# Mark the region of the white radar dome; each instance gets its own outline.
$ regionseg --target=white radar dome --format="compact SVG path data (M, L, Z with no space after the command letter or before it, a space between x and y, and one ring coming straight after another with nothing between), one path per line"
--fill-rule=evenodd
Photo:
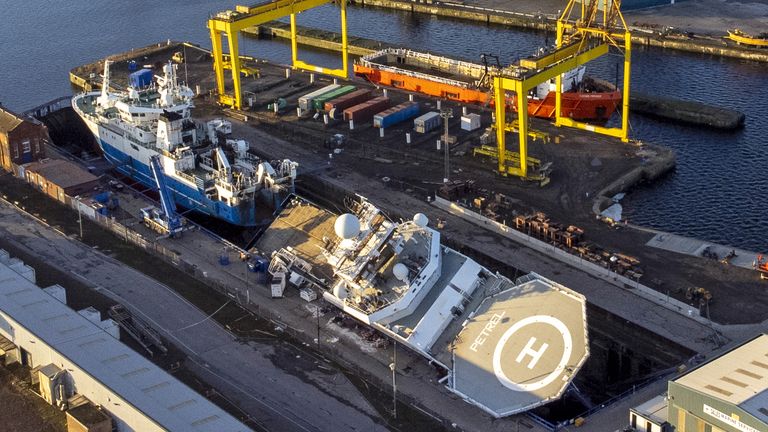
M409 272L407 267L403 264L401 263L397 263L393 268L393 274L395 278L401 281L406 282L408 281L408 276Z
M346 287L343 283L342 283L335 285L332 291L334 296L342 300L346 299L348 297L349 293Z
M425 214L421 213L416 213L413 218L413 222L418 226L423 228L427 226L429 222L428 218Z
M351 239L357 236L360 231L360 221L355 215L347 213L342 215L337 218L334 225L334 229L337 236L343 239Z

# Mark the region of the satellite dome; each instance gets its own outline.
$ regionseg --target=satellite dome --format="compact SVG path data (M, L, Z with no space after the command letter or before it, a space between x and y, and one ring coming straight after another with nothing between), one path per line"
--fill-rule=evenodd
M401 263L397 263L393 268L393 274L395 278L401 281L406 282L408 281L408 277L409 273L408 269L405 265Z
M337 236L343 239L351 239L357 236L360 231L360 224L359 220L355 215L347 213L342 215L337 218L334 225L334 229Z
M413 218L413 222L418 226L423 228L427 226L429 222L428 218L425 214L421 213L416 213Z
M346 299L348 297L349 293L346 287L342 282L341 284L337 284L333 289L332 291L334 296L342 300Z

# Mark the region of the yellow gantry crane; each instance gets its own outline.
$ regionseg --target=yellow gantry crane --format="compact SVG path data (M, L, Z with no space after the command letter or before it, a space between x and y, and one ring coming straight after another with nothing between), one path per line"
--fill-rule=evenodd
M513 175L526 179L545 180L529 172L527 149L528 129L528 92L538 85L551 79L556 78L555 125L577 128L619 138L624 142L628 141L628 127L631 51L631 35L620 11L621 0L571 0L557 22L557 36L555 49L520 61L520 65L514 65L492 71L494 93L498 171L502 176ZM624 55L624 73L621 128L610 128L579 122L562 116L562 74L608 53L611 46L621 49ZM519 157L512 160L507 160L506 133L510 128L506 118L507 91L513 91L517 96Z
M346 12L346 0L338 0L341 13L342 53L342 69L330 69L312 65L298 59L296 20L296 14L320 6L333 2L333 0L276 0L270 2L257 4L252 6L236 6L235 11L229 10L217 14L209 19L208 26L211 35L213 63L220 103L235 109L242 109L242 95L240 75L242 67L239 54L238 41L239 32L248 27L261 25L286 16L290 16L291 31L292 65L294 69L303 69L347 79L348 63L348 50ZM224 70L231 69L233 89L231 94L226 93ZM222 39L225 35L228 41L229 54L226 58L222 50Z

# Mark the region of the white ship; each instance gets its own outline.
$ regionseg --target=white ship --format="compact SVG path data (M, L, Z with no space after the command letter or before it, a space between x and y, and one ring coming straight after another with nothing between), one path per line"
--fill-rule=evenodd
M248 142L229 139L232 123L218 119L199 124L192 120L191 113L194 94L189 87L178 84L176 66L170 62L162 67L163 76L150 76L143 85L132 85L121 93L110 90L110 60L105 62L102 91L79 94L72 99L72 106L94 135L106 158L118 171L151 188L156 185L151 166L151 158L158 156L167 187L178 205L240 226L252 226L257 224L256 207L263 202L277 208L284 197L292 193L297 164L286 159L273 164L259 159L248 151Z
M312 204L297 198L287 205L256 245L262 253L276 251L269 269L281 281L288 280L300 285L310 282L323 291L323 298L344 312L439 365L447 372L444 382L448 389L496 417L502 417L522 412L557 399L563 394L589 355L585 297L555 282L533 273L511 280L482 266L470 258L441 244L439 231L431 228L426 215L416 214L412 220L396 223L384 216L377 207L363 199L351 206L351 212L337 217Z

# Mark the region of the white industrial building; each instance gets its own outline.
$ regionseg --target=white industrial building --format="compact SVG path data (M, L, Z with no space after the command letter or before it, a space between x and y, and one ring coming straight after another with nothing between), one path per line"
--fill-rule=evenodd
M58 300L62 294L59 288L44 290L35 285L34 270L9 257L5 251L0 251L0 358L5 357L5 363L18 361L36 371L39 379L41 396L54 405L66 408L68 401L84 397L110 416L118 431L164 431L207 432L250 431L248 427L187 386L116 339L108 322L100 322L100 317L93 314L94 310L77 313Z

